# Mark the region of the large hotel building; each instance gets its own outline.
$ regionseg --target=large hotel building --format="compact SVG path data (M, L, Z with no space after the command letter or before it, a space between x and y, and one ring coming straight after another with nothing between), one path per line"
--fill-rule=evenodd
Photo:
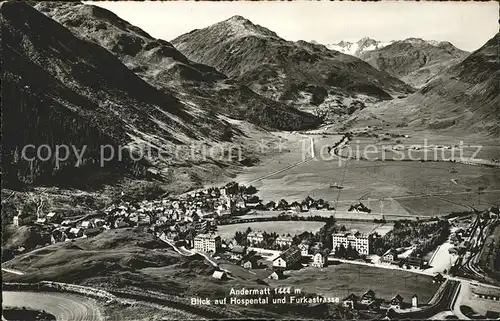
M378 235L377 233L365 234L360 233L357 231L350 231L352 232L336 233L332 235L332 241L333 249L342 244L347 248L348 244L349 244L358 251L359 254L363 254L367 255L372 253L373 244Z
M210 252L215 253L219 251L221 247L221 240L220 236L214 233L208 233L206 234L201 234L197 235L194 239L194 250L201 252Z

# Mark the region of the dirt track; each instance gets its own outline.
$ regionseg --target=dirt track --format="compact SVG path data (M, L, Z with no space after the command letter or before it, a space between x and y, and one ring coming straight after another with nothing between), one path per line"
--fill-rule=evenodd
M100 312L99 306L91 299L79 295L62 293L46 293L4 291L2 294L2 306L17 307L24 307L39 310L43 310L55 316L57 321L99 321L104 319Z

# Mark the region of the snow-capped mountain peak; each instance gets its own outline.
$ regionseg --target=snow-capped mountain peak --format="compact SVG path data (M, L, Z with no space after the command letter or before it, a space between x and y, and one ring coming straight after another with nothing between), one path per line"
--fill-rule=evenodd
M326 47L331 50L335 50L349 55L358 56L362 54L363 52L382 48L392 43L394 41L386 42L378 41L368 37L364 37L356 42L341 41L337 43L327 44Z

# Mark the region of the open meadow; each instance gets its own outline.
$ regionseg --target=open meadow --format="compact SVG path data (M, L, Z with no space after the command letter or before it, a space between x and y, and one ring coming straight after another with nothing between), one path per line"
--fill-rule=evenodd
M244 232L250 227L253 230L258 230L270 233L275 232L280 235L285 234L295 235L300 234L306 231L311 232L316 232L325 224L322 222L300 221L270 221L266 222L257 222L222 225L217 226L218 232L222 239L232 239L237 231Z
M330 265L321 269L309 267L296 271L290 271L287 278L283 280L272 280L268 282L273 286L290 286L301 289L304 292L316 293L324 296L339 297L341 300L346 297L351 293L358 295L362 295L367 290L371 289L375 292L377 297L389 300L398 293L403 297L405 302L411 302L411 297L415 294L417 294L421 303L427 302L432 296L437 289L438 285L432 283L431 277L398 270L394 270L358 265L342 263L343 264Z
M305 162L284 170L276 171L277 166L269 169L258 166L252 167L236 177L236 182L251 182L259 190L258 195L265 201L277 201L283 198L289 202L301 201L308 196L315 198L322 198L332 203L338 211L345 211L351 205L361 201L371 209L374 214L417 216L435 216L448 214L453 212L470 210L470 206L477 208L486 208L500 199L500 167L496 168L445 162L344 160L328 154L324 146L334 145L333 137L312 135L315 143L315 159ZM289 163L294 154L278 156L274 161L278 162L284 157ZM341 190L330 186L337 183ZM482 190L481 195L477 195L478 188ZM295 160L301 161L300 157Z

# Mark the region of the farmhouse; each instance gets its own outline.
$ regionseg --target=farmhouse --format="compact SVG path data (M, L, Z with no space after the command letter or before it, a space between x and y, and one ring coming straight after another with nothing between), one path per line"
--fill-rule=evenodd
M318 252L313 257L313 259L312 266L318 268L323 268L326 262L326 258L322 253Z
M401 309L401 305L403 304L403 298L400 294L396 294L390 301L390 307L393 308L397 309Z
M383 262L392 263L396 261L398 257L398 254L396 250L394 249L389 249L388 251L384 253L381 259Z
M298 245L298 246L301 251L301 255L304 256L308 256L309 246L309 244L305 242L303 242Z
M48 222L54 222L58 220L59 216L60 215L58 215L54 212L49 212L46 216Z
M352 308L350 309L355 309L356 306L359 300L359 297L353 293L350 294L350 295L342 300L343 306L348 307Z
M251 260L246 260L242 263L242 267L244 267L246 269L253 269L257 267L257 263L256 260L249 259Z
M232 253L231 258L233 260L241 260L246 253L246 247L240 246L233 246L233 247L231 250Z
M373 290L369 289L362 295L361 299L361 303L365 305L368 305L372 303L375 299L375 293Z
M288 268L300 261L301 257L301 252L299 248L295 246L289 248L289 249L285 251L278 257L273 260L273 266L275 267L284 268Z
M197 235L194 239L194 248L196 251L205 252L210 252L215 253L219 251L222 245L221 239L219 235L214 233L210 233L206 234L201 234Z
M267 277L270 279L279 280L284 278L283 272L279 270L277 270L273 272Z
M93 223L90 221L83 221L81 225L81 227L85 229L92 228L94 227Z
M80 228L71 228L69 231L68 236L72 238L82 237L83 235L83 230Z

